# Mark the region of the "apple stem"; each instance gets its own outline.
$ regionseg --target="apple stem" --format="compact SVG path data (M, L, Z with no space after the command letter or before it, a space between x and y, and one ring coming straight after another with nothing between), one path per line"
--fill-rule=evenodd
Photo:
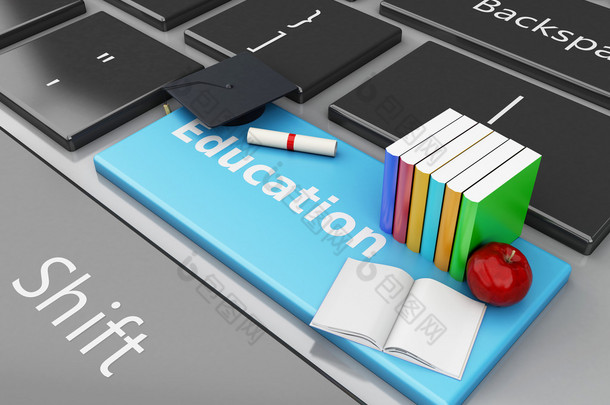
M508 262L512 262L511 261L516 252L516 250L512 250L512 252L510 256L509 258L508 256Z

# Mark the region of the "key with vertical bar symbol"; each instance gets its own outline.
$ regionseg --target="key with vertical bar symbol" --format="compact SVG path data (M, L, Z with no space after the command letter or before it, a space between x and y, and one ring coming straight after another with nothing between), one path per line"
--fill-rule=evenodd
M103 12L99 12L0 55L0 64L3 73L0 77L0 100L22 115L37 127L68 150L74 150L106 133L147 110L160 104L169 97L163 89L165 85L201 69L201 65Z

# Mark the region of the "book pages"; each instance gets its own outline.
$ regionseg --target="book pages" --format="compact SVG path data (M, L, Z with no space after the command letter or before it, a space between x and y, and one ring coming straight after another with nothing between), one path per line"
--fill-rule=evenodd
M395 267L359 261L348 258L312 321L310 325L330 332L344 335L348 338L379 350L383 348L397 317L397 312L402 306L413 284L413 278L403 270Z

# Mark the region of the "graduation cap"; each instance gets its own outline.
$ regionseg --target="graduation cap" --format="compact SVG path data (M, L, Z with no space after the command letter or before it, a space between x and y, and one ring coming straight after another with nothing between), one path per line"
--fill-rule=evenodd
M211 128L222 125L241 125L249 122L259 117L264 111L265 105L293 91L297 90L297 86L259 60L250 52L244 52L214 65L191 74L169 84L164 89L195 115L206 125Z

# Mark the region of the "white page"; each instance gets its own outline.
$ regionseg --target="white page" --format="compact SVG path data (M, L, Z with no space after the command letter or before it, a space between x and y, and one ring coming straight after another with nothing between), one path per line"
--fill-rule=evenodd
M359 261L349 258L345 263L319 309L311 322L311 326L344 336L346 338L378 349L382 349L411 288L413 284L413 278L403 270L395 267ZM374 345L367 343L356 336L368 336Z
M393 348L409 352L418 358L429 364L435 369L460 380L474 342L486 307L483 303L473 300L435 280L429 279L418 279L414 284L402 310L386 343L386 352L391 353ZM406 356L398 356L406 360Z

